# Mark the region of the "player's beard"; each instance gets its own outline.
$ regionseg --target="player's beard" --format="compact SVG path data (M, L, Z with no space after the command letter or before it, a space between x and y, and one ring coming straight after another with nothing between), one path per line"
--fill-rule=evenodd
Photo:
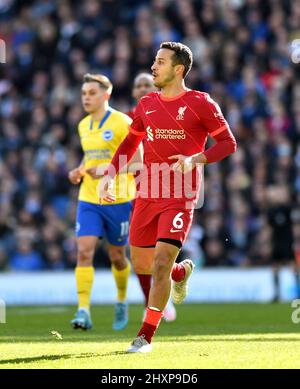
M165 77L162 81L155 81L154 79L154 86L160 89L164 88L167 85L172 81L175 79L175 75L174 71L170 71Z

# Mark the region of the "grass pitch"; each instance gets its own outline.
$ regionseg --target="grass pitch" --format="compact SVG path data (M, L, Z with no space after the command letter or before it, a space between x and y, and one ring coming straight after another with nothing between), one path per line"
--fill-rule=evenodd
M162 323L155 337L153 351L148 354L128 354L124 352L136 334L141 322L143 306L130 306L130 322L126 331L116 332L111 329L113 314L113 306L96 306L92 308L94 328L90 331L73 330L69 324L75 312L75 307L16 307L7 309L7 324L0 324L0 368L95 368L99 369L120 368L143 368L147 369L156 368L278 368L300 368L300 324L293 324L291 319L292 309L290 304L189 304L177 307L178 319L171 323Z

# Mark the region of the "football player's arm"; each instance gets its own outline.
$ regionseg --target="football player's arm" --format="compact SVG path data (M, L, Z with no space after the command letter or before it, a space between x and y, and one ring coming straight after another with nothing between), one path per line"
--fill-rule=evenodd
M136 116L129 129L129 133L122 142L119 147L115 153L109 166L104 175L109 175L112 179L120 172L131 162L133 157L137 151L146 133L143 127L143 124L139 116ZM140 158L137 153L135 158Z
M104 174L105 170L108 168L109 164L107 163L105 164L103 164L86 169L86 173L90 175L93 179L97 179L101 178Z
M225 128L223 132L213 137L216 143L209 148L204 152L193 155L193 164L206 164L220 161L235 152L237 147L236 141L234 137L229 128Z
M237 144L235 139L232 133L229 128L225 128L223 132L213 137L216 143L212 146L202 153L205 158L206 156L206 163L211 163L221 161L221 160L235 152L237 148Z
M179 171L184 173L189 171L199 164L206 164L220 161L236 151L237 144L235 139L217 103L215 103L208 94L199 109L199 113L202 123L206 129L208 134L214 139L215 144L203 152L195 154L191 156L181 155L174 155L168 158L176 161L172 168L175 171Z
M130 161L131 162L127 165L129 166L125 166L120 170L119 174L122 173L135 173L139 171L143 170L143 145L144 144L140 143L137 150Z
M112 203L117 199L113 190L115 176L130 162L142 140L145 134L141 132L140 134L135 133L136 129L132 131L132 127L129 133L120 145L113 158L108 168L105 172L104 176L100 183L98 190L99 198L101 204L103 200L109 203Z
M69 181L73 184L75 185L80 183L82 179L82 178L85 174L84 163L84 157L83 157L78 167L75 168L69 171L68 176ZM81 124L80 122L77 128L77 130L80 137L81 135Z
M129 163L121 168L119 172L119 174L125 174L132 173L134 174L143 169L143 145L144 144L140 143L136 151L132 157ZM137 134L135 135L143 136L143 128L142 123L140 119L136 119L134 122L134 115L133 115L129 117L132 119L126 127L125 131L126 135L131 132ZM140 110L140 105L136 110L137 114L139 114Z
M114 184L114 178L124 167L127 168L126 164L127 165L131 160L136 151L144 136L145 135L138 135L130 132L123 141L120 145L115 154L109 166L105 172L103 177L98 188L99 200L101 204L103 200L109 203L113 203L116 199L116 196L113 190Z
M79 166L69 171L68 176L70 182L75 185L80 183L82 178L85 174L84 163L84 158L83 158Z
M108 168L105 173L105 175L109 175L112 179L113 178L122 171L123 168L129 163L136 152L143 138L142 136L134 134L130 132L123 141L120 145L115 154Z
M211 163L220 161L236 151L237 145L235 138L232 133L227 122L224 117L218 104L207 95L205 100L205 104L202 105L200 113L202 121L209 135L214 139L215 143L210 147L202 153L196 154L193 158L194 163Z
M135 173L142 170L143 168L143 147L141 143L130 161L130 163L122 167L118 173L118 174L122 174ZM102 164L92 168L86 169L86 173L90 175L93 179L98 179L104 176L109 167L110 163L105 163L107 164Z

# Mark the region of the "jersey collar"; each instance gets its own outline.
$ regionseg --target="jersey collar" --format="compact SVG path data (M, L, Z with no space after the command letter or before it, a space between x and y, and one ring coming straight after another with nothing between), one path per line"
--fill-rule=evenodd
M173 97L164 97L160 91L159 96L162 101L174 101L181 98L182 97L191 89L185 89L183 92Z
M98 129L101 129L104 124L109 117L112 112L111 106L110 108L109 106L105 114L101 120L99 124ZM93 128L93 122L91 118L90 124L90 128L88 129L92 130Z

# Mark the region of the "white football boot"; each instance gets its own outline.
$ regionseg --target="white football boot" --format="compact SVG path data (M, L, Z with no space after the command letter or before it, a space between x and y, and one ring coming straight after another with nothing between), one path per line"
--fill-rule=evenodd
M152 349L152 345L147 342L143 334L140 336L139 336L135 339L134 340L131 345L127 350L128 353L146 353L151 351Z
M181 304L184 300L186 297L188 293L188 280L192 273L195 267L194 263L190 259L186 259L181 262L185 269L185 277L183 281L177 282L173 281L172 284L172 293L171 291L173 302L176 304Z

